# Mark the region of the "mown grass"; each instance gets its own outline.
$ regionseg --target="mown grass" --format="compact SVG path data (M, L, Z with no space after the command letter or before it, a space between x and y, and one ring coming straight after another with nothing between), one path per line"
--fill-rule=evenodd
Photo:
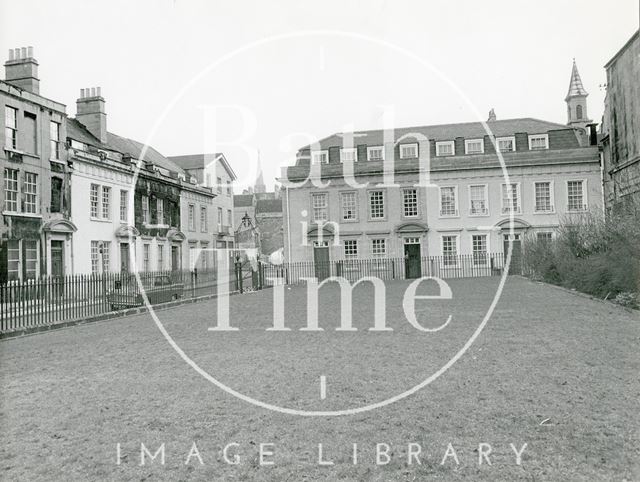
M172 350L148 314L0 342L1 424L3 434L1 476L5 480L608 480L640 480L640 424L636 402L640 396L639 319L624 310L516 277L509 279L498 307L481 335L462 358L440 378L416 394L384 408L352 416L307 418L275 413L238 400L203 379ZM387 283L387 314L392 333L371 333L373 292L369 287L357 288L354 297L356 333L334 332L339 320L337 289L329 288L320 297L322 333L300 333L307 312L303 287L285 291L288 333L266 332L272 307L271 290L230 298L232 324L241 328L239 332L219 334L206 331L215 321L215 300L158 312L167 330L194 361L225 383L246 394L268 402L303 409L333 409L379 401L408 387L442 365L474 330L496 290L498 278L451 281L454 297L451 302L417 302L420 321L435 325L449 312L454 319L442 333L423 335L410 328L401 310L401 297L407 282ZM166 463L140 464L140 443L154 450L165 443ZM274 443L274 466L259 465L259 443ZM376 443L390 444L392 457L389 465L375 465ZM241 464L227 465L221 455L223 446L235 441ZM406 463L409 442L422 445L421 465ZM492 444L491 466L478 464L478 444ZM184 463L195 440L205 463ZM440 463L449 443L455 448L460 463ZM527 442L521 465L516 465L510 442L519 448ZM327 399L320 400L318 379L327 375ZM332 466L317 465L319 442ZM352 464L352 443L359 446L358 464ZM116 464L116 443L121 443L121 465Z

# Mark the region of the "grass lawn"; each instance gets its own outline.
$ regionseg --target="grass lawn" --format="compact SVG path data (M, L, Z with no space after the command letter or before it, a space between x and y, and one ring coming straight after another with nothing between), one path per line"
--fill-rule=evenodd
M447 372L419 392L385 407L354 415L335 417L302 417L273 412L241 401L211 384L179 357L148 315L106 321L0 342L0 426L3 434L1 480L338 480L640 480L640 351L640 321L638 314L515 277L509 279L493 316L473 345ZM415 386L445 364L469 339L488 308L498 284L497 277L473 280L450 280L454 300L416 301L416 316L424 326L437 327L451 314L452 322L438 333L420 333L405 320L401 298L409 282L387 282L387 323L391 332L368 332L373 323L374 292L370 286L358 286L353 295L355 332L335 332L341 318L337 287L324 287L320 297L320 332L299 331L306 323L306 292L302 286L286 290L284 311L289 332L270 332L273 290L230 297L231 320L238 332L208 332L216 321L216 299L157 312L168 332L190 358L219 381L248 396L272 404L300 410L339 410L377 403ZM164 443L165 465L158 459L140 466L141 442L153 453ZM376 444L388 444L388 465L376 465ZM228 458L239 457L238 465L226 464L221 450L230 443ZM195 441L204 465L194 456L185 464ZM323 459L334 465L318 465L318 443L323 445ZM265 459L274 465L259 465L260 444L264 444ZM519 450L526 443L519 466L511 444ZM491 445L490 464L478 457ZM326 377L326 398L321 398L320 377ZM353 443L357 443L357 463L353 463ZM120 465L116 463L117 443L120 447ZM421 451L408 462L408 452Z

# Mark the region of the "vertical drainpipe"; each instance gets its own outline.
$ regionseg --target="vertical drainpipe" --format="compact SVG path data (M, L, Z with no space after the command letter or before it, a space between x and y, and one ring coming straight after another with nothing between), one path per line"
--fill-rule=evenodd
M286 213L287 220L286 218L287 228L287 236L288 258L284 260L291 263L291 242L290 213L289 190L288 186L285 186L286 206Z

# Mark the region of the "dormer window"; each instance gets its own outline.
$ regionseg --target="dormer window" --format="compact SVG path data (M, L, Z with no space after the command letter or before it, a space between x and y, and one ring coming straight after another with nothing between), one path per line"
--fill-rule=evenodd
M357 159L357 149L355 148L344 148L340 150L340 161L343 162L355 162Z
M451 156L455 155L455 148L454 141L440 141L436 143L436 156Z
M531 150L548 149L548 134L539 134L537 135L528 135L529 143L529 149Z
M321 151L314 151L312 152L311 163L314 164L327 164L328 162L328 152L327 150L323 150Z
M509 137L496 137L496 145L499 152L512 152L516 151L516 144L514 135Z
M465 142L465 154L479 154L484 152L484 139L466 139Z
M405 159L418 158L418 143L412 143L410 144L400 144L400 158Z
M368 161L375 161L384 160L384 150L383 146L372 146L367 148L367 157Z

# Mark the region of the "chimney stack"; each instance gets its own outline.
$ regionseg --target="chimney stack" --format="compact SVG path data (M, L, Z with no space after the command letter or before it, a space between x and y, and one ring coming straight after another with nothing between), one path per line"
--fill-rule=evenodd
M76 119L84 125L88 131L103 143L107 143L107 129L105 105L105 100L101 95L101 87L88 88L80 89L80 97L76 102Z
M487 122L496 121L497 119L494 109L492 108L489 113L488 119Z
M33 56L33 46L19 48L9 49L9 58L5 63L5 82L13 85L26 91L39 95L38 63Z

